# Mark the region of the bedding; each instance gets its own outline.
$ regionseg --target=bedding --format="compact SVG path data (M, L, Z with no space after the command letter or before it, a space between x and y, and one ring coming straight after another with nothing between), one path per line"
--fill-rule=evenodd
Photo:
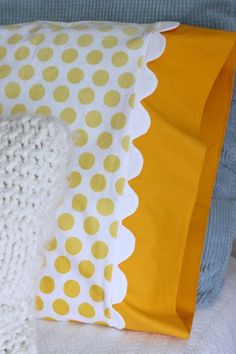
M39 354L59 354L63 353L72 354L82 353L99 354L123 354L127 353L148 354L160 353L171 354L211 354L215 353L222 354L235 354L236 342L236 325L235 321L236 313L236 259L231 257L223 290L215 303L206 309L198 309L194 319L191 337L188 341L181 340L159 335L143 333L137 333L129 331L118 331L111 329L99 327L85 326L81 324L68 323L48 322L38 320L36 323L38 338L38 348Z
M0 266L0 353L20 354L18 353L32 354L36 353L35 340L35 335L32 324L32 320L34 312L35 281L39 267L39 261L42 261L42 249L43 243L49 240L51 232L51 222L48 218L53 212L65 189L65 172L69 157L70 140L66 130L58 121L45 117L25 116L1 117L0 124L0 155L1 165L0 188L0 220L1 230L0 247L1 251Z
M100 20L136 22L152 22L160 20L173 20L197 26L222 29L232 31L236 31L236 3L231 0L220 1L202 0L183 0L176 2L169 0L112 0L108 1L104 0L50 0L0 0L0 24L7 24L19 23L36 20L64 21L69 22L81 20ZM217 296L223 284L226 269L236 231L235 219L236 209L235 185L236 163L235 153L236 149L236 125L235 121L236 89L236 84L231 107L231 112L226 135L211 205L211 210L208 225L201 268L198 291L198 306L203 307L211 303Z
M45 265L39 282L37 305L40 318L101 324L114 327L161 333L185 338L189 336L194 312L199 266L213 185L227 119L232 87L232 80L235 63L235 35L212 30L194 29L184 26L178 31L178 23L164 22L148 25L102 22L80 22L70 23L36 22L0 28L1 41L0 94L2 114L30 113L49 114L59 118L68 126L72 137L72 154L69 170L69 183L65 197L56 211L56 223L53 233L54 238L48 246ZM175 34L165 37L160 32L171 31ZM176 71L177 66L183 64L184 71ZM169 44L165 53L166 39ZM160 76L160 85L155 89Z

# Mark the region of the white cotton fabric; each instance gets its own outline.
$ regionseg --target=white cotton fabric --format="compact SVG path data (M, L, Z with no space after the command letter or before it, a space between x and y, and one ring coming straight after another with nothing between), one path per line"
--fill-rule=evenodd
M51 237L50 217L65 189L65 176L66 166L69 161L70 140L66 129L56 120L49 118L41 118L27 115L20 117L1 117L0 122L0 255L0 353L11 354L32 354L36 353L32 323L36 273L39 267L39 249L42 249L43 245Z
M96 326L41 321L37 321L38 344L39 354L59 354L63 353L72 354L158 354L235 354L236 350L236 324L235 320L236 316L236 258L231 258L225 285L223 290L217 301L207 309L201 310L197 310L194 320L190 340L182 340L164 336L138 332L126 331L122 331Z

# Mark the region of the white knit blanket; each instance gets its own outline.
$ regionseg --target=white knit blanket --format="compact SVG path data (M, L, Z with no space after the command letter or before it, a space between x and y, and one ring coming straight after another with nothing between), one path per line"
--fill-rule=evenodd
M31 116L5 118L0 119L0 353L19 354L31 354L36 353L34 342L34 332L31 320L33 315L34 281L39 259L38 252L39 248L50 236L50 216L58 201L58 197L61 197L65 186L66 165L68 165L70 144L68 135L65 128L58 121L51 118L43 118Z

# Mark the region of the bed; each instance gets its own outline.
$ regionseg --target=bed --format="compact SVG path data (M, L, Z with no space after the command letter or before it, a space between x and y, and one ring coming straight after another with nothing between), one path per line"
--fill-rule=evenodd
M191 337L188 341L185 341L164 336L126 331L120 331L99 326L82 325L73 323L63 323L37 320L36 325L38 337L38 342L39 354L81 354L122 354L126 353L151 354L175 354L179 353L186 354L236 354L236 258L231 257L226 280L224 288L216 302L206 310L197 310L193 325Z

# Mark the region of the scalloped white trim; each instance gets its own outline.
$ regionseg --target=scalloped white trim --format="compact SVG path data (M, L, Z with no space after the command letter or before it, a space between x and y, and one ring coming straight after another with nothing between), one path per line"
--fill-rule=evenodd
M133 140L143 135L149 130L151 122L150 116L142 104L141 101L153 93L157 87L158 81L153 72L148 68L147 64L151 61L160 57L163 53L166 46L166 42L165 38L160 32L171 30L179 26L178 22L161 22L156 24L152 27L146 51L146 54L139 78L136 97L136 103L131 116L131 141L129 153L129 158L127 174L127 182L140 174L142 170L144 160L142 154L133 144ZM119 267L119 264L130 257L134 251L135 247L135 237L131 231L121 224L118 231L117 244L114 252L115 256L113 270L113 279L111 289L111 301L112 305L122 302L126 295L128 287L128 282L126 276ZM123 220L134 213L138 207L139 201L137 195L127 183L124 191L123 198L122 209L120 212L120 220ZM125 326L125 322L122 316L113 308L111 308L111 319L109 325L122 330Z

